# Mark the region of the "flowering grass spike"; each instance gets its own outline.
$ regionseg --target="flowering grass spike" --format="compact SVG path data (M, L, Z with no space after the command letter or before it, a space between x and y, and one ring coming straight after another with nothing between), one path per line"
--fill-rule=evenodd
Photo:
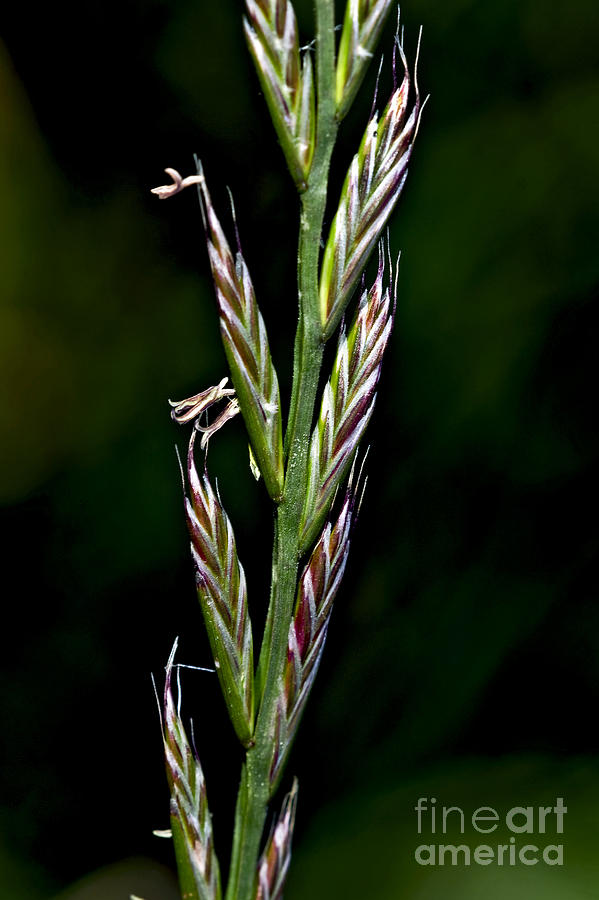
M211 270L217 296L221 336L232 385L225 379L183 401L171 402L171 415L177 423L191 429L186 471L188 488L185 507L199 599L221 688L231 721L244 749L223 900L281 900L289 868L298 789L295 779L269 834L265 834L269 805L283 778L298 727L320 664L335 600L345 571L357 508L358 479L349 476L373 411L384 356L392 330L396 298L389 246L383 250L382 234L404 184L421 111L417 84L412 85L399 37L394 58L401 57L405 71L382 114L374 113L351 163L331 227L324 232L330 165L339 127L359 87L391 7L391 0L348 0L337 53L334 0L314 0L316 38L301 51L295 12L290 0L246 0L243 27L268 107L299 195L298 310L290 399L281 398L265 324L238 238L234 255L214 208L201 164L187 177L167 168L172 183L153 190L161 200L177 195L193 184L198 190ZM274 518L270 596L256 670L246 580L231 522L208 475L205 456L201 471L195 453L218 453L219 430L234 417L237 428L242 417L249 441L251 474L262 478L271 500ZM174 650L167 668L163 730L171 804L172 833L183 900L221 900L221 888L203 771L186 735L171 690ZM349 305L375 244L379 243L379 268L371 288L363 288L353 311ZM321 391L325 342L339 331L331 375ZM201 740L215 739L213 723L206 720L200 696ZM278 299L281 306L288 300L287 288Z

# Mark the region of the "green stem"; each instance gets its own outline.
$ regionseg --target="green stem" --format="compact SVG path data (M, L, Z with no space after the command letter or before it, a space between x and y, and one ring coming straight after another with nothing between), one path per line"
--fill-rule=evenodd
M335 63L334 0L315 0L317 43L316 53L318 110L315 153L307 186L301 198L302 204L298 256L298 279L300 316L295 346L292 401L286 439L288 455L283 498L277 510L277 523L276 588L272 592L268 626L265 637L270 646L262 648L261 661L264 671L264 687L254 736L255 744L248 751L238 799L230 876L225 900L254 900L257 863L270 794L270 770L274 753L274 728L277 702L286 658L287 640L294 605L300 553L299 528L305 491L309 443L323 353L322 328L320 318L318 284L320 245L326 201L329 166L337 131L335 116Z

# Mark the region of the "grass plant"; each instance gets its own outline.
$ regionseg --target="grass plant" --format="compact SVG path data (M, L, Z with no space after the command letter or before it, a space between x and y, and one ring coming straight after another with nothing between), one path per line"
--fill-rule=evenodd
M274 900L281 897L289 865L298 789L295 780L268 839L262 838L269 804L281 780L301 715L318 671L334 600L343 576L362 487L357 453L375 404L377 384L393 324L397 285L384 231L405 182L421 111L416 75L411 76L398 32L393 53L393 91L380 116L374 108L358 150L352 159L328 234L324 229L330 162L340 123L360 87L392 0L348 0L337 48L333 0L315 0L315 49L300 49L295 12L289 0L247 0L243 28L284 156L298 191L301 206L298 249L298 323L294 349L292 392L285 417L265 324L246 261L239 246L232 250L213 206L202 164L196 159L196 172L185 178L167 168L173 183L154 190L162 200L197 184L219 313L220 331L231 378L171 406L174 420L192 427L186 468L186 514L198 595L224 699L234 730L245 751L235 814L231 858L226 887L222 889L203 771L195 748L182 723L179 699L173 699L174 650L168 662L163 705L163 732L167 773L171 794L171 827L183 900ZM205 458L198 472L196 434L202 433L200 453L218 430L240 412L249 437L252 471L261 478L274 506L275 518L270 604L257 660L244 570L238 556L233 528L209 475ZM324 346L337 333L337 348L332 370L319 397ZM378 243L380 263L372 286L365 286L363 270ZM201 422L216 403L221 409L209 426Z

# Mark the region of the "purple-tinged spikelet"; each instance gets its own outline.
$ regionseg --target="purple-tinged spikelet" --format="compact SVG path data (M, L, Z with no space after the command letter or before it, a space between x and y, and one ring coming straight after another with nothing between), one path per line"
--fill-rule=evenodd
M278 379L272 362L265 325L258 307L248 268L240 251L236 255L235 260L213 207L201 166L198 161L198 172L201 177L199 189L204 217L209 257L219 306L221 335L238 400L251 442L254 456L270 495L275 501L279 501L283 488L283 457L281 415Z
M388 13L393 4L392 0L348 0L347 4L339 49L336 73L336 90L337 118L341 119L347 112L359 88Z
M298 784L295 778L291 790L285 798L278 818L258 864L258 881L256 893L256 900L282 900L284 887L291 858L291 848L297 802Z
M334 525L330 520L326 525L314 550L300 578L295 608L289 632L286 664L278 701L275 725L275 754L271 768L271 784L275 787L296 732L302 712L315 679L324 646L334 599L344 572L349 550L351 526L355 507L355 493L348 491L340 513Z
M191 540L191 545L198 594L221 686L233 725L241 741L247 746L251 741L253 730L254 708L252 631L248 611L245 575L238 558L235 539L231 523L222 506L220 499L213 489L206 473L200 478L195 465L194 455L195 429L190 439L187 467L190 495L186 500L186 517Z
M309 52L305 52L301 61L296 18L292 4L287 0L245 0L248 19L244 19L245 34L279 139L281 143L290 170L299 188L304 190L310 170L315 142L315 104L312 65Z
M392 328L394 304L391 300L389 285L384 290L384 253L382 243L379 247L379 267L376 279L371 289L363 292L358 311L349 333L341 332L331 378L324 389L319 419L312 435L308 465L308 481L301 526L301 548L308 549L320 529L335 494L350 466L373 411L382 362ZM388 280L390 285L392 274L390 270Z
M376 112L369 122L358 152L351 163L342 191L340 203L329 233L322 264L319 287L321 319L325 339L330 337L338 324L372 250L379 238L404 186L419 119L420 101L416 77L414 103L411 113L407 115L410 87L410 78L403 49L397 39L397 45L404 67L404 79L395 89L380 119Z
M178 706L174 701L171 688L172 671L176 647L175 643L166 670L163 713L163 732L167 777L171 795L170 806L171 827L183 896L203 900L220 900L221 894L219 867L214 848L211 818L208 807L205 779L200 762L190 745L182 723Z

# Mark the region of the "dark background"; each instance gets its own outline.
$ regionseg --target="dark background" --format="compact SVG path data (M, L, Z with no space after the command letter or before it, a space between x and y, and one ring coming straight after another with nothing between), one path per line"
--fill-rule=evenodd
M599 155L599 20L595 0L414 0L402 10L411 59L420 23L425 27L419 81L431 96L390 240L402 253L399 312L370 435L369 487L319 678L290 766L301 782L294 868L287 896L402 898L582 898L596 895L599 824L599 609L596 602L598 435L596 426ZM150 194L166 165L191 173L193 152L201 155L218 211L227 220L227 184L235 194L239 227L284 390L288 389L295 311L296 200L243 42L240 3L232 0L97 0L78 6L13 3L3 10L0 55L1 276L0 391L3 605L0 896L18 900L54 897L85 876L65 897L87 900L139 894L149 900L176 897L164 867L171 865L170 845L150 833L168 824L159 725L149 672L159 674L178 633L183 663L210 664L187 551L175 443L184 448L187 435L170 421L166 399L184 397L220 380L225 370L196 197L192 191L163 204ZM421 869L414 863L416 800L434 796L444 805L550 805L561 795L567 804L564 868ZM240 420L214 440L209 462L235 526L257 629L266 603L271 530L269 505L250 475ZM225 866L240 757L212 675L187 671L183 678L185 713L194 718L222 862ZM366 122L373 92L371 78L342 130L333 165L333 199ZM304 40L313 36L309 2L296 3ZM389 91L390 26L381 92Z

